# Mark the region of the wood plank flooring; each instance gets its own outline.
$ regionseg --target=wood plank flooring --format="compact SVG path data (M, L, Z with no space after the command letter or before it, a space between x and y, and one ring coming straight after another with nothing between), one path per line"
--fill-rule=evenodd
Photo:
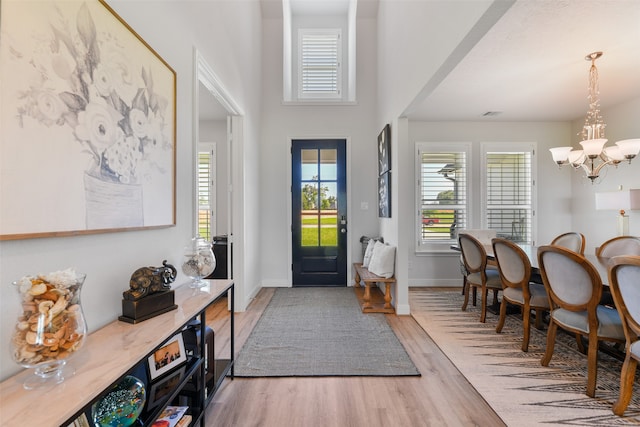
M391 326L421 373L422 377L331 377L309 378L238 378L225 381L207 409L207 426L252 426L269 427L294 426L317 427L348 426L352 427L425 426L505 426L502 421L421 328L411 316L386 315ZM274 292L274 288L263 288L246 311L235 315L235 352L239 352ZM216 332L216 353L228 358L229 347L227 303L225 299L207 310L207 322ZM366 364L366 354L362 361Z

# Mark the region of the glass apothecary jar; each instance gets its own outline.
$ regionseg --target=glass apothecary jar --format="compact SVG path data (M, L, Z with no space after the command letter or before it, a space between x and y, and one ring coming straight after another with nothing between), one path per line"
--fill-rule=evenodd
M87 333L87 327L80 300L80 293L86 274L77 274L72 268L43 275L25 276L12 284L19 294L21 309L11 339L13 361L26 368L35 368L33 375L28 377L23 384L25 389L32 389L59 383L76 372L65 364L84 344Z
M202 279L212 274L215 269L216 265L216 260L212 250L212 244L201 236L197 236L192 239L190 244L185 247L182 268L183 272L192 279L190 286L194 288L204 287L207 283Z

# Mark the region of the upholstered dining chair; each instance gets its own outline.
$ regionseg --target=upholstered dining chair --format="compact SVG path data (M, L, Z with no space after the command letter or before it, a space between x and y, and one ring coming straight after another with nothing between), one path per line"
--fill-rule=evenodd
M490 229L463 229L458 231L461 233L468 234L474 237L484 245L491 245L491 239L497 237L497 231ZM460 259L460 270L463 276L462 296L464 295L466 287L466 279L467 273L464 266L464 262L461 254ZM497 268L496 265L489 260L487 263L487 268L492 269ZM474 295L475 298L475 292Z
M538 248L538 260L545 288L549 297L550 311L546 350L541 362L542 366L548 366L553 355L557 328L560 327L571 332L588 338L587 363L587 386L586 393L590 398L595 396L597 373L598 346L600 340L618 342L624 342L625 338L620 317L616 309L599 304L603 286L597 270L585 257L575 252L559 246L548 245Z
M531 309L536 311L536 327L541 328L544 312L549 310L549 300L543 284L530 283L531 273L531 265L527 254L516 244L506 239L494 238L492 242L492 246L503 288L499 322L496 327L496 333L501 332L505 322L508 303L520 306L522 310L523 322L523 334L522 351L527 352L529 343Z
M586 242L585 236L583 234L576 232L568 232L557 236L552 240L551 245L563 247L573 251L580 254L584 254Z
M618 311L621 318L626 340L625 357L621 370L619 399L613 404L613 412L622 417L631 399L637 364L640 358L640 256L617 256L610 261L608 273L610 288Z
M600 262L606 263L606 258L611 258L616 256L629 255L640 255L640 237L632 236L617 236L602 243L595 251L597 257L605 260ZM604 289L600 304L615 305L610 289Z
M640 237L632 236L619 236L606 241L596 249L596 256L604 258L609 258L622 255L640 255Z
M502 290L502 283L497 269L487 269L487 260L486 251L482 243L474 237L468 234L460 233L458 239L464 264L465 277L464 302L461 311L465 311L468 304L470 288L474 288L474 306L476 291L479 287L481 291L481 309L480 322L485 322L486 316L488 289L492 289L494 293L494 299L497 299L497 295L498 291Z

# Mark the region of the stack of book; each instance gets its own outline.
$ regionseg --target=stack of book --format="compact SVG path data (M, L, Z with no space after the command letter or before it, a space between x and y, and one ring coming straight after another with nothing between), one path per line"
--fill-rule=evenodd
M152 427L186 427L190 425L192 419L191 415L185 414L189 407L185 406L167 406L152 425Z

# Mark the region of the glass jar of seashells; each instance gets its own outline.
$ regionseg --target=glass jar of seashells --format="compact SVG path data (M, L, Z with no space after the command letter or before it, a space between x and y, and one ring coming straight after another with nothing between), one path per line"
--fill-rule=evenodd
M86 338L87 328L80 301L80 292L86 276L71 269L33 276L26 276L13 283L20 296L21 310L16 323L11 342L14 361L26 368L35 368L33 375L28 377L23 384L25 389L32 389L62 382L65 378L73 374L74 370L65 366L68 359L74 355L82 346Z
M196 236L191 241L190 245L185 247L182 268L183 272L192 279L190 287L195 288L199 288L207 285L203 278L211 274L215 270L216 264L216 260L212 250L212 244L208 241L200 236Z

